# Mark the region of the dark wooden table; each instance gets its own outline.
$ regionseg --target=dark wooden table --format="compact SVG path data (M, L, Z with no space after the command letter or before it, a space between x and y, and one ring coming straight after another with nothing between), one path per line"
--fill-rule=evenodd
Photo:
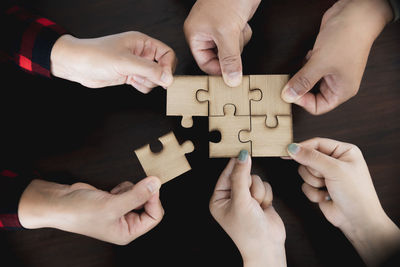
M2 84L1 121L7 128L2 128L1 147L2 160L11 164L15 163L37 169L48 179L63 182L84 181L107 191L123 180L137 181L145 176L132 151L170 131L174 131L180 141L191 139L197 149L187 157L194 169L162 187L161 196L166 214L159 226L149 233L126 246L116 246L82 236L51 229L0 233L2 267L8 258L17 266L206 266L242 266L241 258L233 243L208 213L208 202L217 179L228 159L208 159L208 118L195 118L193 129L182 129L179 117L165 117L166 93L159 87L148 95L143 95L126 86L92 90L71 82L55 79L50 80L20 72L6 62L1 62ZM368 164L380 199L385 210L396 223L400 224L400 166L398 158L400 146L400 23L388 25L374 44L358 95L329 114L315 117L297 107L293 107L295 141L321 136L354 143L362 149ZM180 62L175 74L201 74L192 57L183 35L182 25L194 1L162 0L38 0L26 1L41 14L61 24L78 37L96 37L129 30L141 31L168 43L176 52ZM274 204L285 224L287 233L286 249L289 266L360 266L362 262L346 238L325 220L317 206L309 202L301 192L301 182L295 163L277 158L256 158L252 170L271 183L275 195ZM277 1L263 1L251 23L255 35L243 53L244 74L296 73L306 53L313 45L323 13L335 1L304 0L298 1L281 0Z

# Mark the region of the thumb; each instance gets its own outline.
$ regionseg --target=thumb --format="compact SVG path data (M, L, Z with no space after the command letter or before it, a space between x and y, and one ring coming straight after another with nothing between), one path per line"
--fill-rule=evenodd
M250 173L251 169L251 160L248 155L248 151L244 150L241 150L233 168L230 178L231 180L231 198L233 202L237 202L239 203L243 201L246 197L251 197L250 189L251 183L251 177Z
M311 57L307 62L289 81L283 89L281 96L285 102L292 103L296 101L313 88L318 81L326 74L322 71L325 69L321 65L321 61L316 57Z
M220 65L223 78L226 84L231 87L235 87L240 85L242 80L242 63L241 59L240 38L240 33L236 34L230 34L224 35L219 39L215 41L217 45L218 51L218 57Z
M161 186L161 182L158 178L153 176L149 176L133 186L131 189L121 194L115 196L115 207L117 211L121 214L125 214L145 204L152 196L158 192Z
M287 149L292 159L304 166L310 167L314 169L320 173L325 177L331 174L338 168L338 160L325 154L320 152L315 149L306 147L295 143L291 143Z

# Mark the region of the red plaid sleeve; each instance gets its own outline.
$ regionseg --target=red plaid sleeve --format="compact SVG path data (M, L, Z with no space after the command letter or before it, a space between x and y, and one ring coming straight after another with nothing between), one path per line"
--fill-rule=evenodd
M0 168L0 230L14 230L23 228L20 223L18 216L18 206L21 195L32 179L38 178L38 174L29 174L25 172L17 172L13 170L8 169Z
M6 38L1 45L1 50L22 69L30 73L39 74L47 77L51 77L50 66L50 57L53 46L59 37L67 32L51 20L32 14L20 6L2 7L1 26L4 30L3 34Z

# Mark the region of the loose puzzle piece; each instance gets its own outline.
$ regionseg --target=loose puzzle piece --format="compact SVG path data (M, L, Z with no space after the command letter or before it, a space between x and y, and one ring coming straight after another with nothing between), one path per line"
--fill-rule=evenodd
M275 127L278 125L277 116L280 115L291 115L291 105L283 101L281 97L281 91L286 83L288 82L289 76L287 75L250 75L250 90L257 88L262 91L262 96L261 100L255 101L251 100L251 115L263 115L268 117L266 122L268 127Z
M278 126L274 128L267 127L266 122L267 119L266 116L251 116L251 130L249 131L244 130L239 133L239 140L242 142L246 142L251 141L252 155L253 157L268 156L289 156L286 149L289 144L292 143L293 138L292 129L292 116L277 116Z
M250 100L261 100L261 91L257 89L250 91L250 87L249 76L243 76L242 84L237 87L231 87L227 86L221 76L209 76L209 85L208 90L197 90L197 97L198 101L202 102L209 101L209 116L223 116L224 112L223 107L227 104L233 104L236 108L236 115L250 115Z
M171 132L159 138L159 139L163 146L162 152L154 153L150 150L150 145L148 144L136 150L134 150L147 176L157 176L161 181L163 183L167 182L180 175L192 169L191 168L185 156L185 154L193 152L194 146L191 141L187 141L180 145L177 140L173 132Z
M201 89L208 90L208 76L175 76L174 81L172 85L168 87L167 92L167 115L178 116L182 116L181 125L186 128L192 127L193 123L192 116L208 116L208 104L197 101L196 94L197 90Z
M239 141L239 132L242 130L250 130L250 116L235 116L235 106L231 104L224 105L224 112L225 116L217 116L209 117L209 131L218 130L221 134L221 141L218 143L209 142L209 154L210 158L223 157L235 157L239 155L240 150L245 149L250 152L251 150L251 146L250 142L244 143Z

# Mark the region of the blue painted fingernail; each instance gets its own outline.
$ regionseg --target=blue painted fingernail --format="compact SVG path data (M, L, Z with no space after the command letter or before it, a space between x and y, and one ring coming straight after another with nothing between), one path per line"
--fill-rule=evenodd
M300 147L299 145L295 143L290 143L292 144L289 144L287 148L289 152L290 153L295 155L296 154L300 151Z
M245 162L247 160L248 156L248 151L246 150L241 150L239 154L238 159L240 162Z

